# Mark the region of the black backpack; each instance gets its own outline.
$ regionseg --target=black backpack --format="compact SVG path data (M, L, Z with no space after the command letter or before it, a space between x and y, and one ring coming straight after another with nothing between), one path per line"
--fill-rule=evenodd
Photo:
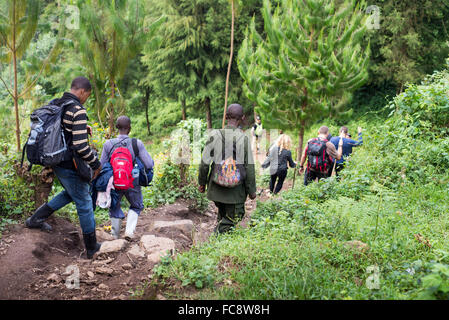
M47 167L53 167L59 164L63 159L68 147L65 138L62 125L62 117L66 107L71 104L77 103L73 100L69 100L60 106L51 103L33 111L30 117L31 123L31 129L27 140L23 148L21 164L23 166L25 151L27 158L30 163L29 170L31 170L32 165L41 165Z
M323 173L327 173L329 169L330 165L330 160L327 154L326 149L326 144L329 140L320 140L319 138L315 138L308 142L307 151L308 161L307 168L313 171Z

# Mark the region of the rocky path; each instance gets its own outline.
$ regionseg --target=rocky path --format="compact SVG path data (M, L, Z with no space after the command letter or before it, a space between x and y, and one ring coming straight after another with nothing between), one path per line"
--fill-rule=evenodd
M54 230L50 233L25 228L22 224L12 225L3 234L0 240L0 299L44 299L49 300L132 299L134 293L146 282L151 280L153 267L167 254L173 255L188 250L195 244L207 241L216 224L216 207L211 203L206 211L202 213L191 209L189 203L183 200L179 200L172 204L154 209L146 209L140 216L134 240L130 242L123 239L114 240L100 225L97 229L97 239L103 243L100 252L91 260L87 260L80 228L62 217L52 217L48 220ZM241 225L246 228L252 212L256 207L257 201L264 201L269 197L265 191L259 189L257 200L246 201L246 215ZM146 298L165 299L160 293L154 292L149 297L146 291ZM261 164L266 157L261 154L253 154ZM286 181L283 190L291 188L291 181ZM124 235L125 223L123 223L121 235Z
M4 233L0 243L0 299L129 299L135 289L140 285L151 278L151 271L154 265L159 262L162 256L187 250L197 242L206 241L215 226L215 215L213 205L203 213L189 209L189 204L179 199L176 203L155 209L147 209L140 216L135 239L130 242L123 239L115 240L100 226L97 230L97 238L104 244L93 260L86 260L81 231L79 227L60 217L51 217L48 222L54 227L51 233L28 229L21 225L13 225ZM122 237L124 233L125 224L123 222Z
M148 209L141 213L137 227L135 239L130 242L123 239L113 240L109 233L104 231L102 226L97 227L97 239L103 242L100 252L91 260L87 260L80 228L62 217L50 217L49 222L53 227L53 231L49 233L27 228L20 224L10 226L4 233L0 241L0 299L44 299L49 300L130 299L140 286L151 279L153 266L158 263L164 255L178 253L189 249L195 244L207 241L216 224L216 208L212 203L204 213L190 209L189 203L183 200L179 200L173 204L154 209ZM256 200L249 200L246 204L247 214L242 224L246 225L251 213L256 207ZM162 295L155 292L151 299L165 299ZM124 235L125 222L120 235Z

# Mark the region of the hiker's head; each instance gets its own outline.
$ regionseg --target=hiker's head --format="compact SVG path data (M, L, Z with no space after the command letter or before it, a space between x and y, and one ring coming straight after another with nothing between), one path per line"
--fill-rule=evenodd
M116 127L119 131L120 134L129 134L129 133L131 129L131 121L129 117L125 116L119 116L116 122Z
M237 104L231 104L227 109L226 114L226 118L228 122L228 124L231 124L237 126L243 121L244 117L243 108L241 105Z
M329 134L329 128L326 126L321 126L318 131L318 136L323 137L321 138L327 139L327 138Z
M282 149L289 150L291 149L292 142L291 138L287 135L286 134L282 134L279 139L278 141L278 145L281 152Z
M81 104L84 104L87 100L91 94L92 88L90 81L87 78L83 77L77 77L72 81L71 88L71 93L78 97L79 101L80 100Z
M348 128L345 126L343 126L341 127L339 132L341 137L348 137L349 135Z
M258 116L256 117L256 121L259 125L261 123L261 119L260 116Z

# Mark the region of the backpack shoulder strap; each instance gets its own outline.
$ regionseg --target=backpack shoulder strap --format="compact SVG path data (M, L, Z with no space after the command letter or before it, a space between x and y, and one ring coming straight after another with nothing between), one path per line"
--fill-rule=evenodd
M125 138L121 140L120 140L117 138L115 138L108 141L110 141L112 145L108 155L109 162L110 161L112 153L114 152L115 148L118 144L120 144L127 139L129 139L129 137L128 137L126 138Z
M131 141L132 142L132 146L136 160L138 157L140 161L139 153L139 149L137 145L137 140L136 138L132 138Z

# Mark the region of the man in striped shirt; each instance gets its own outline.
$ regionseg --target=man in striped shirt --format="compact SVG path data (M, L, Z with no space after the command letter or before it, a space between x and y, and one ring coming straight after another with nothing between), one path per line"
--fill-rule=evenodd
M74 156L77 156L86 162L94 172L94 178L101 172L101 166L99 160L95 152L90 147L88 141L88 134L91 134L91 129L87 124L88 119L86 110L83 105L89 97L92 89L89 80L83 77L78 77L73 80L70 92L65 92L61 98L51 101L50 104L57 105L61 105L66 102L73 101L65 107L62 124L64 135L69 148L64 157L63 161L53 169L64 190L57 195L48 203L43 205L36 210L35 214L26 221L26 226L30 228L40 228L47 231L51 231L51 226L44 221L53 213L73 201L76 205L88 258L92 258L94 253L99 250L101 244L96 242L95 226L95 222L91 196L89 193L89 183L80 177L74 164Z

